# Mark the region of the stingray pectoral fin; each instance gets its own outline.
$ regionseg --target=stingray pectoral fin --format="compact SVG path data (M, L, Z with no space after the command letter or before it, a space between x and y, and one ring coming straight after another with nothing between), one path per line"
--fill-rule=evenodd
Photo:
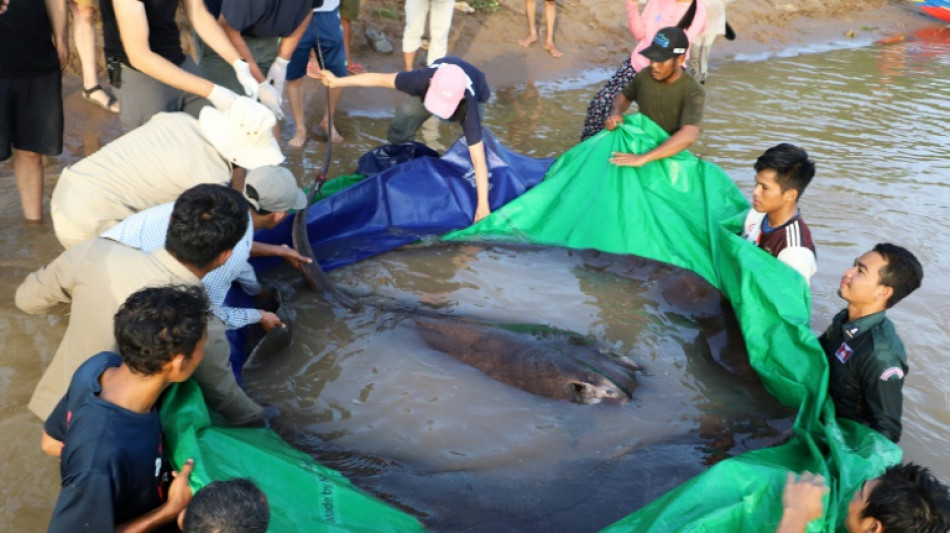
M282 327L275 327L268 331L261 340L254 348L248 358L243 368L252 368L264 364L273 356L287 349L290 345L292 341L292 329L289 321L283 317L281 317L285 325Z

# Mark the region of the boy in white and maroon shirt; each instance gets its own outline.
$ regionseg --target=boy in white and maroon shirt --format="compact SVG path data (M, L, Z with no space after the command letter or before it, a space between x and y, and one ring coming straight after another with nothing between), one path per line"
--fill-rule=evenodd
M747 215L741 236L757 245L797 271L809 282L817 267L815 248L809 228L801 218L797 201L815 174L815 166L804 150L791 144L783 143L766 150L757 160L754 167L757 173L755 178L756 184L753 195L753 207Z

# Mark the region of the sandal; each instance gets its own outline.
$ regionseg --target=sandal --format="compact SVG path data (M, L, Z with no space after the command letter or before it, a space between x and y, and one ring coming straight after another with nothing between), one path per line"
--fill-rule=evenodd
M88 89L82 89L82 96L85 101L94 105L110 113L117 114L120 112L111 107L117 102L115 96L105 91L103 87L97 84L93 87ZM91 97L91 95L98 91L103 92L107 97L107 103L103 104L102 102Z
M361 74L366 72L365 68L362 64L358 63L353 63L349 65L348 64L347 69L348 73L352 75Z
M393 47L389 41L383 33L373 28L367 28L364 33L373 49L380 53L389 54L393 52Z

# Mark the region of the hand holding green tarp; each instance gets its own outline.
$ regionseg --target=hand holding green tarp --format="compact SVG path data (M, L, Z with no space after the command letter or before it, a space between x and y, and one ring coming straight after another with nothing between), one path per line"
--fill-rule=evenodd
M644 256L692 270L714 284L732 302L740 321L752 365L769 391L785 404L799 409L791 440L783 445L751 452L724 461L605 530L669 533L679 531L774 531L782 513L781 495L787 472L807 470L824 475L831 487L825 518L813 522L810 531L832 531L847 510L847 500L860 484L901 459L901 449L879 434L852 421L835 421L827 392L827 363L810 326L810 298L807 285L798 273L737 235L748 203L723 170L686 152L639 168L615 167L608 162L611 151L647 152L667 138L666 133L643 116L633 115L615 132L603 132L565 153L551 168L543 182L472 227L452 234L446 238L515 241ZM273 515L270 531L421 531L418 521L360 492L338 473L316 464L310 457L290 447L269 430L213 426L197 387L190 383L171 390L162 407L167 439L177 465L192 456L196 462L191 484L196 488L216 479L251 476L268 496Z
M561 156L540 184L475 226L448 235L446 239L522 240L535 243L640 255L688 269L710 281L729 299L738 315L751 363L770 392L784 404L800 409L790 441L782 446L750 452L722 462L604 531L705 531L773 531L782 515L781 495L787 472L808 470L826 476L832 488L824 519L813 522L811 531L833 530L846 512L848 499L864 480L878 475L886 466L900 461L901 449L876 432L850 421L835 422L827 392L828 370L824 355L810 327L810 294L804 279L795 271L737 235L749 203L721 169L686 152L637 168L612 166L608 161L611 152L645 152L665 141L667 134L641 114L627 116L624 125L612 132L604 131Z

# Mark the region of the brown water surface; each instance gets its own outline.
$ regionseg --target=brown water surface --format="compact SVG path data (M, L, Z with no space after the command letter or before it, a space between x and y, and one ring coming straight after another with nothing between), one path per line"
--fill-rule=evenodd
M950 254L940 240L950 225L950 132L950 49L947 44L920 42L717 65L710 77L703 138L693 152L721 165L744 191L751 191L754 159L767 147L785 141L803 145L818 163L818 175L803 197L802 208L818 246L819 271L812 280L813 330L820 334L842 303L835 293L841 273L856 257L880 241L894 241L918 253L925 267L924 287L889 312L908 349L910 372L905 380L904 457L929 466L944 480L950 480L950 462L943 450L950 439L950 369L943 359L950 348L950 281L947 277ZM642 293L636 283L588 271L562 256L534 257L550 267L542 277L527 271L519 254L488 257L481 252L448 275L406 255L381 258L353 268L358 283L394 279L390 292L418 302L423 294L448 299L459 313L500 302L491 312L582 331L615 348L633 351L681 376L660 409L640 399L660 397L644 377L634 401L620 408L541 402L487 381L479 387L496 391L488 400L509 419L526 422L516 439L488 433L513 459L532 457L530 443L564 454L576 445L586 459L553 465L526 479L543 481L554 475L577 475L586 483L596 479L605 454L624 453L630 426L607 426L611 420L642 424L638 432L665 444L700 423L704 407L687 393L693 387L717 404L729 404L729 390L707 384L688 364L689 326L663 320L663 313L640 315L623 305ZM0 528L6 531L39 531L45 528L59 488L58 463L39 452L40 423L24 409L34 386L62 336L65 318L23 315L13 305L13 292L25 275L53 258L60 250L48 227L25 226L21 221L11 163L0 163L0 204L2 208L0 330L5 345L0 366ZM402 357L385 361L401 373L421 368L438 375L467 372L450 386L464 390L481 377L464 367L446 373L439 358L418 348L403 320L367 312L357 317L309 325L311 338L328 337L310 348L317 355L309 365L288 362L285 378L293 376L301 417L319 415L307 425L340 443L356 446L359 435L343 423L365 406L356 403L322 404L326 393L368 402L406 386L406 381L381 382L370 389L354 373L362 355L366 371L390 369L371 359L380 346L397 348ZM561 84L537 84L498 90L484 121L497 137L514 150L537 156L558 156L576 142L587 101L596 87L567 79ZM75 82L68 83L65 154L48 162L47 196L60 170L118 135L118 121L82 102ZM423 458L410 446L393 459L419 461L419 472L444 475L446 490L463 491L467 480L453 465L491 473L485 483L516 483L504 474L506 465L465 438L441 445L445 453ZM381 142L392 108L346 110L345 99L339 127L349 141L335 149L332 176L352 171L357 155ZM676 461L697 469L704 460L690 441L681 454L643 455L658 466L639 481L646 491L662 492ZM415 420L414 433L399 436L396 426L359 426L392 443L435 435L430 428L459 421L433 415ZM324 144L311 141L303 151L287 153L290 167L304 184L323 160ZM411 402L397 393L381 405L394 420L409 420L402 410L432 409L438 402ZM453 126L432 121L421 133L426 142L448 146L458 131ZM417 379L413 391L425 384L440 401L451 401L436 384ZM319 304L299 302L300 312L326 316ZM541 285L534 291L515 282L524 278ZM556 428L571 438L559 441L548 428ZM670 432L669 412L682 409ZM532 405L532 413L520 412L511 405ZM528 495L543 484L533 482L522 491ZM336 371L355 380L333 379ZM367 454L381 451L364 444Z

